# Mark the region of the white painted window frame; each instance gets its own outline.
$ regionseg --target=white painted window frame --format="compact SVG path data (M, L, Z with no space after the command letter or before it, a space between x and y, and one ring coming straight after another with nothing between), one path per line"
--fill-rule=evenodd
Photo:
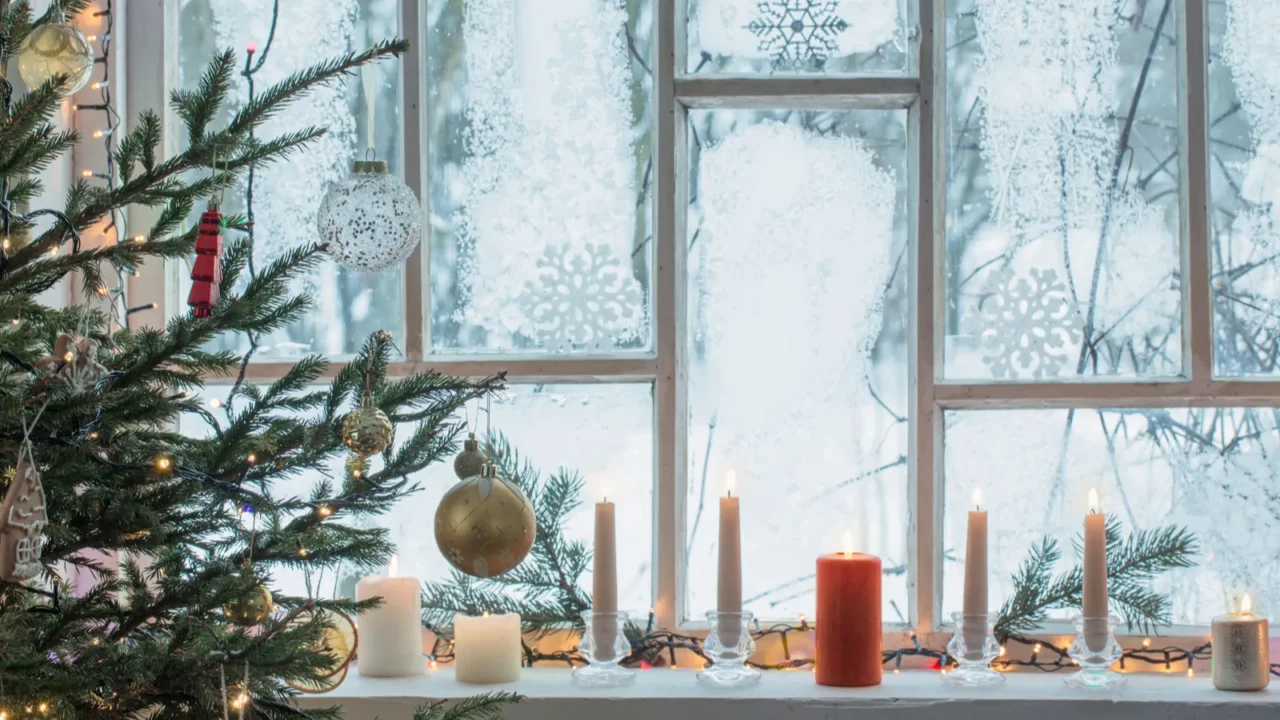
M1179 89L1181 123L1181 236L1183 376L1161 381L956 382L942 379L943 260L945 256L946 0L908 0L910 36L917 47L906 75L845 77L685 76L685 0L654 0L655 238L653 309L654 351L598 357L562 356L531 357L430 355L430 344L427 239L405 265L406 358L389 369L402 375L429 368L472 378L506 370L510 382L651 382L654 388L655 488L654 519L654 609L660 626L696 628L694 608L683 608L688 395L685 231L689 108L906 108L909 144L910 333L909 497L910 501L909 627L886 625L886 645L904 645L912 628L930 646L946 643L945 627L941 620L941 531L943 500L942 428L944 410L984 408L1116 408L1172 406L1280 406L1280 383L1254 380L1220 380L1213 378L1207 162L1206 0L1177 0ZM134 19L129 36L130 105L162 107L174 73L163 73L163 88L154 68L175 68L176 0L127 0ZM413 45L402 61L406 181L422 197L426 155L425 61L420 50L427 35L421 2L402 1L402 33ZM176 274L153 270L146 285L165 305L159 318L186 309L173 298ZM261 362L250 365L249 378L264 381L280 376L291 363ZM1173 628L1171 640L1202 637L1204 628Z

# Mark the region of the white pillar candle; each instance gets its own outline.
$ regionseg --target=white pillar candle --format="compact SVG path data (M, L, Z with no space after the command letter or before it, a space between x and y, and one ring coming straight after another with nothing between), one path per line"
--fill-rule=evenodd
M981 491L975 488L973 495L974 510L969 511L968 515L963 604L963 635L966 646L970 651L976 651L984 646L986 638L986 616L988 612L988 531L987 512L981 509Z
M482 684L514 682L520 678L522 653L521 638L521 618L517 613L492 615L487 613L480 617L456 615L454 619L454 644L456 679L459 683Z
M375 609L360 613L358 617L358 629L360 640L356 668L362 676L377 677L404 677L424 674L426 665L422 649L420 585L414 577L395 577L398 561L393 555L389 577L367 577L360 580L356 587L356 601L383 598L382 605Z
M1212 623L1212 675L1215 688L1230 691L1257 691L1267 687L1270 675L1269 656L1269 628L1267 619L1251 613L1251 597L1245 595L1239 612L1216 617Z
M1101 511L1096 489L1091 489L1089 495L1089 514L1086 515L1084 537L1083 615L1085 619L1085 640L1090 650L1099 650L1106 644L1109 634L1109 627L1105 619L1108 615L1107 563L1106 552L1105 516Z
M726 477L726 496L719 499L718 583L717 609L718 613L742 613L742 570L739 498L732 496L737 474L730 470ZM741 629L740 623L735 619L720 618L718 626L723 644L729 647L738 642Z

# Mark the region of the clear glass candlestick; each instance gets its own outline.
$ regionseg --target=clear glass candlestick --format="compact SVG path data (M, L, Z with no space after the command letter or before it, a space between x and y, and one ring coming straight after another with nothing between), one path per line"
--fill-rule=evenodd
M713 664L697 674L698 682L711 686L728 688L753 685L759 682L762 673L745 665L756 647L750 631L754 615L750 612L724 613L711 611L706 613L710 628L704 649Z
M947 651L958 662L958 667L942 675L943 683L962 687L981 687L997 685L1005 681L1004 675L992 669L989 664L999 656L999 646L994 637L993 630L999 616L995 612L983 615L969 615L958 612L951 614L956 633L948 644Z
M586 687L614 687L635 682L635 672L618 664L630 653L631 647L623 632L630 617L626 612L587 612L582 613L585 629L579 648L590 664L574 669L572 677L574 684Z
M1063 678L1066 684L1072 688L1105 689L1122 685L1126 680L1125 676L1112 670L1111 666L1121 657L1122 651L1113 633L1119 621L1115 616L1099 617L1086 617L1080 614L1076 614L1071 618L1077 633L1067 653L1081 669Z

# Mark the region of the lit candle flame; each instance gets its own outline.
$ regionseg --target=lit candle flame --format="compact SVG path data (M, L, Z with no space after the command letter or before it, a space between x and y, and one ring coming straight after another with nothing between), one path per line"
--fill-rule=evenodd
M852 531L845 531L843 535L842 554L847 555L852 555L854 551L854 543Z
M982 493L980 488L975 488L973 492L973 504L977 510L981 510L982 500Z
M483 611L482 613L482 617L487 617L489 616L489 612L487 611Z
M726 485L726 494L728 497L732 497L732 493L736 487L737 478L735 470L729 470L726 475L725 483Z
M1251 613L1252 607L1252 601L1251 596L1247 593L1245 593L1242 599L1241 606L1241 613L1247 614Z
M397 577L399 568L398 558L398 554L393 554L390 559L388 570L388 577Z
M1088 495L1089 511L1091 513L1101 513L1099 497L1096 488L1091 488Z

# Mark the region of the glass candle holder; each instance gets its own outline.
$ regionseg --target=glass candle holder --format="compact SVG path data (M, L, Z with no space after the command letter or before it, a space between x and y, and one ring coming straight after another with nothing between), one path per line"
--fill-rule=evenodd
M582 613L585 629L579 648L588 661L588 665L574 669L572 677L574 684L585 687L614 687L632 683L635 679L635 672L619 665L632 648L624 633L629 617L627 612L586 612Z
M989 664L999 656L999 645L994 638L993 629L1000 616L995 612L982 615L972 615L956 612L951 615L956 630L947 647L947 651L958 662L958 667L942 675L943 682L957 687L983 687L1001 684L1005 681L1004 675L992 669Z
M1125 676L1112 670L1111 666L1121 657L1122 651L1115 637L1114 631L1118 623L1118 618L1114 616L1098 617L1087 617L1076 613L1071 619L1077 633L1067 652L1081 670L1065 677L1064 681L1069 687L1089 689L1106 689L1123 685L1126 680Z
M708 686L728 688L753 685L759 682L762 673L745 665L755 648L755 643L749 630L754 617L752 612L723 612L710 611L705 614L710 628L704 647L705 651L713 664L697 674L697 681Z

